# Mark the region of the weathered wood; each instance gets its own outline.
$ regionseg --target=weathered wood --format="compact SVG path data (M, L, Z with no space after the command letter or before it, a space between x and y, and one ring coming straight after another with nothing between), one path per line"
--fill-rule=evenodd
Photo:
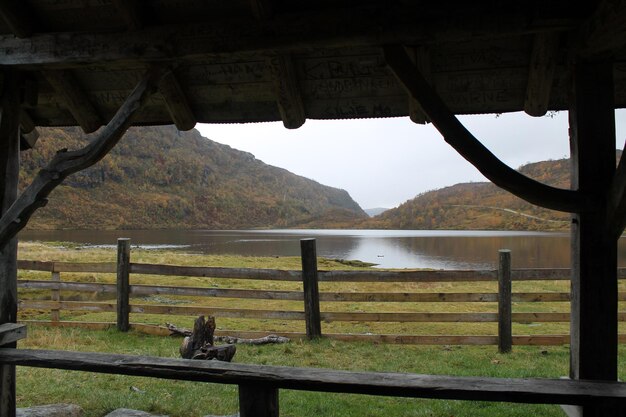
M56 302L61 301L60 292L58 288L53 288L51 291L51 301ZM60 311L57 309L51 309L51 321L60 321ZM52 272L51 279L52 283L60 283L61 278L59 272ZM20 286L18 281L18 287Z
M14 35L20 38L26 38L32 35L34 26L33 23L34 18L33 13L29 13L27 5L21 1L2 1L0 4L0 17L9 28Z
M102 121L96 109L81 88L80 85L70 71L64 70L48 71L43 72L44 77L57 93L58 95L62 97L67 108L86 134L94 132L102 126Z
M268 66L270 67L274 82L274 90L279 111L285 127L289 129L296 129L302 126L306 120L305 110L301 95L295 68L291 57L287 55L280 55L268 59Z
M626 45L626 4L622 1L603 0L598 3L597 9L581 27L579 31L579 38L580 42L578 52L582 55L587 57L600 56L606 56L614 53L619 49Z
M498 280L498 349L500 353L510 353L512 345L512 313L511 290L511 254L510 250L499 250L499 257Z
M0 99L0 215L4 216L17 197L19 173L20 94L19 89L21 78L18 74L6 72L4 76L4 81ZM0 242L0 324L17 322L17 239L13 237L8 237ZM0 417L14 417L16 404L15 387L15 367L2 365L0 369ZM5 345L8 347L16 347L15 343Z
M213 334L216 327L215 318L210 315L206 321L204 316L200 315L194 322L193 330L190 335L186 337L180 348L181 358L190 359L194 356L195 352L199 350L206 345L213 346Z
M402 46L389 46L384 48L385 56L388 65L398 79L420 104L427 115L445 139L456 151L473 165L486 177L499 187L527 201L540 206L560 211L571 212L577 212L599 206L596 196L591 193L585 194L580 191L566 190L553 187L538 182L509 167L501 161L477 140L459 121L419 72L406 53Z
M117 288L116 284L71 282L63 281L59 282L39 280L18 280L18 288L40 289L63 290L96 293L116 293ZM131 286L131 294L133 294L132 290L133 286ZM59 274L55 272L52 274Z
M604 204L595 210L579 213L572 219L572 271L571 294L572 317L571 328L570 378L577 379L617 380L617 320L618 316L617 295L617 240L613 231L606 230L606 196L615 172L615 138L613 66L610 61L593 63L576 61L573 72L573 99L569 113L570 127L570 138L573 168L572 177L572 188L585 193L593 192L601 196Z
M289 338L272 334L258 338L247 338L232 336L215 336L215 340L218 341L230 344L262 345L269 344L279 344L291 342Z
M168 71L163 77L159 85L159 90L165 100L166 105L173 122L179 130L186 131L194 128L197 121L190 106L189 101L178 79L173 71Z
M430 55L428 49L423 46L421 47L406 47L407 54L417 68L427 81L432 83L431 74L431 70ZM418 101L409 94L409 117L415 124L427 124L428 119Z
M319 298L317 262L316 243L316 239L300 239L301 250L302 272L305 319L305 326L308 339L311 340L322 336L321 329Z
M136 274L165 275L196 277L226 278L235 279L275 280L284 281L301 281L301 271L294 271L263 269L243 268L198 267L136 263L131 263L130 273Z
M626 384L617 382L580 381L557 379L520 379L440 376L396 373L339 371L326 369L266 366L210 361L200 361L129 355L18 349L0 349L0 362L15 365L163 378L170 379L233 384L263 384L268 387L300 390L338 392L404 397L558 404L590 404L617 400L626 401Z
M131 30L138 30L144 27L144 22L141 7L141 2L134 0L112 0L112 3L117 10L127 26Z
M279 417L279 394L277 388L267 384L251 383L239 384L239 417Z
M537 117L545 115L547 112L550 99L554 74L559 46L560 36L560 32L545 32L534 35L533 40L533 44L530 61L528 79L524 109L527 114Z
M23 324L9 323L5 323L0 325L0 346L4 346L12 344L19 340L26 338L27 334L27 327Z
M112 119L87 146L79 150L69 152L63 151L58 152L51 162L37 174L31 183L0 219L0 245L6 242L24 228L34 211L46 203L48 194L69 175L91 166L100 160L112 149L132 123L134 117L145 101L153 92L161 74L157 69L146 74Z
M129 315L130 311L129 299L130 291L130 239L126 238L119 238L117 248L117 301L116 305L117 319L117 331L127 332L130 327Z

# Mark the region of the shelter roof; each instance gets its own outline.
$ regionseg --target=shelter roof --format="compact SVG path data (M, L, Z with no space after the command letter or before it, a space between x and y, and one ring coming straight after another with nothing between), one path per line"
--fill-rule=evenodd
M168 66L171 70L135 122L143 125L176 123L180 129L189 129L196 123L233 123L283 120L286 127L297 128L307 119L331 119L409 116L418 123L425 120L418 103L409 96L386 65L383 45L404 45L420 71L455 114L497 113L524 110L533 115L567 108L570 73L567 68L574 57L607 57L614 59L615 107L626 106L625 1L469 1L273 0L10 0L0 2L0 67L24 70L28 78L24 93L23 126L81 125L85 131L93 131L110 119L150 65Z

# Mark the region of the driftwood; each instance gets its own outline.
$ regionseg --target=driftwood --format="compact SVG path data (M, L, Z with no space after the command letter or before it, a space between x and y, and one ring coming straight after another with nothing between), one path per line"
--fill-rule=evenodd
M230 362L236 352L236 347L231 344L220 346L214 346L213 334L215 329L215 319L210 315L206 321L204 316L200 316L195 320L193 332L190 335L185 337L179 350L182 357L186 359L197 359L208 360L215 359Z
M243 338L232 336L214 336L212 340L232 344L243 344L258 345L282 343L286 343L290 342L290 338L271 334L260 338ZM190 337L194 332L185 328L180 328L173 324L167 322L166 326L171 333L170 336L175 336Z

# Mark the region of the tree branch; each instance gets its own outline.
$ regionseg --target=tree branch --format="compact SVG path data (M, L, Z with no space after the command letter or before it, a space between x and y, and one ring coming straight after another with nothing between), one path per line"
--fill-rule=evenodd
M88 145L81 149L74 151L60 150L48 165L39 172L30 184L0 219L0 247L2 247L24 227L37 208L44 206L47 202L47 197L53 189L57 186L69 175L92 166L103 158L118 142L132 123L134 117L157 87L159 80L163 73L162 69L156 69L148 72L138 84L112 119L96 136Z
M474 137L461 123L449 109L413 64L402 46L386 46L384 51L387 64L397 78L414 98L418 101L433 124L443 136L445 141L497 186L533 204L555 210L567 212L579 212L593 209L598 206L596 196L586 195L577 191L561 189L546 185L529 178L509 167L501 161Z

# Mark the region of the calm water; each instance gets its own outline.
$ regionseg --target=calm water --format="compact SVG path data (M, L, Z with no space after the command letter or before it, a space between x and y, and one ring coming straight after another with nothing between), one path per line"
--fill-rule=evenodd
M316 238L318 255L329 258L352 259L375 263L381 267L398 268L473 269L493 268L497 265L497 250L503 248L512 250L513 267L569 267L569 233L468 231L342 230L276 230L264 231L252 230L230 231L189 230L77 231L69 230L40 232L28 231L20 234L21 240L64 241L90 245L114 246L118 237L129 237L134 246L146 248L170 248L179 250L217 254L236 254L250 256L299 256L299 238ZM626 265L626 248L620 244L620 266Z

